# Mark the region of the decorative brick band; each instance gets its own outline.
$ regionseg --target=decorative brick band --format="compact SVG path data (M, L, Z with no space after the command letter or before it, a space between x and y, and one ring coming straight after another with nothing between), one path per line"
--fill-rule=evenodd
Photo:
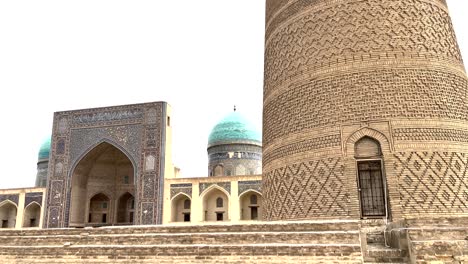
M394 0L342 1L333 1L303 0L294 2L283 11L286 17L294 16L298 12L308 11L299 17L289 20L281 20L281 26L271 36L268 32L275 28L274 23L268 27L265 48L265 90L264 98L281 83L311 69L331 67L340 62L351 65L357 62L374 60L369 57L382 61L395 59L400 60L406 59L427 61L429 59L462 68L462 61L452 25L446 22L450 20L446 9L440 2L433 0L428 1L418 0L398 1ZM334 5L323 5L322 2L330 2ZM308 7L314 5L314 10ZM287 10L292 10L290 14Z
M263 162L264 165L269 163L275 160L283 157L305 152L318 149L330 147L340 146L341 139L339 134L334 135L329 135L327 136L314 138L297 142L276 148L269 151L264 155Z
M405 128L401 129L395 129L393 135L395 140L404 141L445 141L464 142L468 142L468 131L464 130L451 129L431 128Z
M276 139L308 129L327 126L335 126L339 124L372 120L407 118L424 118L468 120L468 105L461 103L468 101L468 96L465 92L468 85L466 77L440 70L418 69L376 69L372 70L345 74L336 77L332 76L312 79L308 83L300 86L292 86L285 92L264 104L264 128L263 143L266 148ZM441 98L454 103L450 104L441 104Z

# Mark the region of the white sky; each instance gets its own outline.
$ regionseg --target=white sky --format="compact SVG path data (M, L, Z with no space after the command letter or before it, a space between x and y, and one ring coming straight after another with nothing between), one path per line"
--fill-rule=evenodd
M156 101L168 101L173 107L172 123L174 160L184 176L190 177L207 175L207 161L206 146L209 133L216 122L231 111L234 104L260 128L261 124L263 73L264 0L189 0L167 1L142 0L136 1L106 0L40 0L1 0L0 5L0 101L1 139L0 164L2 171L0 178L0 188L32 187L35 181L37 154L42 141L51 133L53 112L58 111ZM466 14L468 3L462 0L448 0L450 10L464 58L468 58L468 18Z

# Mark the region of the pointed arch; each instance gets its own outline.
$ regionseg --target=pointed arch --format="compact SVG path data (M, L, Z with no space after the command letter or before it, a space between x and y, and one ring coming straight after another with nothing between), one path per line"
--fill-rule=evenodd
M384 167L385 162L384 157L391 154L392 148L389 138L381 132L371 128L365 127L353 133L346 141L346 155L354 160L356 170L357 184L357 189L359 200L361 218L372 218L389 217L387 186Z
M91 197L89 201L89 212L88 223L105 224L109 222L109 212L110 204L111 200L109 196L105 195L103 192L99 192Z
M203 209L203 217L204 221L225 221L229 219L229 212L230 196L228 192L219 186L215 184L213 184L204 191L200 196L202 201ZM220 197L223 201L223 207L217 207L217 202Z
M41 216L41 210L42 208L40 204L34 201L33 201L25 207L24 212L22 227L27 227L25 228L32 227L39 227L40 220Z
M189 199L190 201L191 199L191 197L187 194L183 192L180 192L178 193L171 198L171 202L172 201L176 199L180 197L178 196L183 196Z
M86 156L100 145L104 143L111 145L121 151L130 161L131 162L134 169L134 173L136 176L137 170L136 172L137 168L136 164L137 164L131 154L122 146L116 142L112 140L107 138L104 138L90 146L77 157L70 168L68 175L71 178L76 168L76 167Z
M179 192L178 194L174 196L171 200L171 221L174 222L190 222L191 220L191 213L192 205L191 207L192 200L188 195L182 192ZM187 209L187 204L189 205Z
M354 156L355 149L354 147L356 143L363 138L366 137L370 138L376 141L380 144L381 150L384 155L389 153L392 151L392 147L391 143L389 139L386 135L379 131L368 127L364 127L356 131L347 138L345 145L345 152L347 156Z
M240 219L243 220L261 220L262 218L262 213L263 209L261 205L262 205L262 195L259 191L251 189L248 189L240 194L239 197ZM255 203L252 203L254 199L252 199L253 197L251 196L255 196Z
M137 173L135 163L131 155L121 146L111 140L105 138L94 144L81 154L74 163L70 172L70 187L71 198L68 205L69 215L69 226L74 227L82 227L89 224L94 226L100 224L105 225L118 223L119 212L117 191L113 186L119 185L119 192L130 193L134 192ZM109 201L105 203L107 208L102 208L98 209L93 203L96 197L100 192L107 197Z
M205 195L214 189L216 189L222 192L228 197L230 197L230 194L223 188L216 184L213 184L206 189L200 194L200 199L202 199L203 200Z
M0 208L5 205L7 204L11 204L17 208L17 204L14 202L8 199L5 200L1 202L0 203Z
M364 136L355 143L354 148L354 155L357 159L358 158L381 157L382 155L381 147L379 141L375 140L375 139L368 136Z
M134 222L135 206L135 199L134 195L127 191L119 196L117 202L117 220L116 220L118 224L133 224Z
M16 204L12 201L10 200L6 200L0 203L0 227L3 228L15 228L18 209Z
M253 192L261 196L262 196L262 193L257 190L253 189L248 189L244 191L239 195L239 199L241 198L246 194L250 192Z

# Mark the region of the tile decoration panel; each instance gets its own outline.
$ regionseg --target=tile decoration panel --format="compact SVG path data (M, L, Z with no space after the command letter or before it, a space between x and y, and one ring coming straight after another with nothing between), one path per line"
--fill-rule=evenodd
M204 190L208 189L210 186L215 185L223 189L230 194L231 194L231 182L219 182L215 183L200 183L199 186L199 195L201 195L202 194Z
M35 202L39 204L41 206L43 206L42 202L43 194L42 192L36 192L32 193L26 193L25 198L25 203L24 207L27 207L30 203Z
M0 203L4 202L4 201L8 200L14 203L18 206L19 202L19 194L3 194L5 195L0 195Z
M192 198L192 185L191 183L187 183L185 184L171 184L170 187L170 196L171 200L175 196L180 193L182 193L186 195L190 198Z
M46 215L44 227L49 228L59 228L68 226L70 209L71 178L73 173L73 168L86 153L103 142L110 143L124 152L132 161L135 167L136 188L135 193L136 203L135 224L156 224L161 222L164 167L164 161L161 154L165 147L162 139L165 132L165 102L150 103L69 111L55 113L54 120L52 143L53 147L49 167L49 177ZM150 173L144 173L144 160L147 154L154 156L155 170ZM149 213L142 215L142 208Z
M259 192L260 194L262 191L262 184L261 180L257 180L259 181L239 181L238 184L238 195L240 195L244 192L248 190L255 190Z

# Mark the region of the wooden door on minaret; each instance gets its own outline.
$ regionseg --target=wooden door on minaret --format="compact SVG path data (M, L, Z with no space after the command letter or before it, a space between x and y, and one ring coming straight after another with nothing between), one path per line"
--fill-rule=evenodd
M382 217L386 216L386 201L384 183L382 172L382 168L381 161L380 160L376 161L358 161L358 173L359 189L361 208L361 214L363 218L372 217Z

